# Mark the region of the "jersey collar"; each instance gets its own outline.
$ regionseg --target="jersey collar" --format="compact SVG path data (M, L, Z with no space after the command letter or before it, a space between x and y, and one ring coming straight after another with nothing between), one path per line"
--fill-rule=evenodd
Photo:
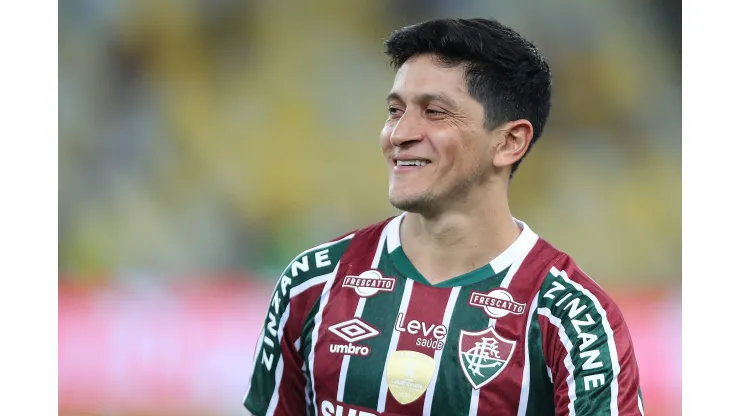
M434 286L447 287L465 285L482 280L493 275L497 275L508 269L511 265L521 259L528 253L540 237L531 230L525 222L513 218L522 230L518 238L503 252L493 259L485 266L460 276L455 277ZM432 284L422 276L410 261L401 247L400 234L400 226L406 211L388 222L387 229L387 250L393 262L399 270L408 277L426 284Z

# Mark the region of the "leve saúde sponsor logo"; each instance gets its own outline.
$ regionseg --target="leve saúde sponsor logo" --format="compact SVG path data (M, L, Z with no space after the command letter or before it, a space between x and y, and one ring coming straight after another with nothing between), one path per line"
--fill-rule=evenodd
M405 313L399 313L396 320L394 328L397 331L402 333L405 332L412 335L420 335L416 340L416 345L419 346L440 350L444 348L446 336L448 331L447 327L442 324L429 324L425 322L416 320L411 320L405 323Z

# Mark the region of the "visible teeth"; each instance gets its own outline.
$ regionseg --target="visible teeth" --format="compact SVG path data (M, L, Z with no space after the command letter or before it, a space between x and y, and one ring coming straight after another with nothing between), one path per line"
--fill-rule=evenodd
M423 166L428 164L429 162L428 161L420 160L398 160L397 162L398 166Z

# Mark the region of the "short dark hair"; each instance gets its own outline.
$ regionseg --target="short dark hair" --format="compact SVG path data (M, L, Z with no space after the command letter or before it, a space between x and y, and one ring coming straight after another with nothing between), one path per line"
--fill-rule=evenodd
M436 56L442 65L453 66L464 65L466 84L470 95L484 106L485 113L485 127L491 130L506 122L521 119L528 119L533 127L533 138L523 157L512 166L511 175L515 172L521 162L542 133L550 112L552 76L548 63L533 44L518 33L495 20L477 18L473 19L440 19L423 22L394 31L385 43L385 52L390 58L393 69L397 71L409 58L421 54L430 53Z

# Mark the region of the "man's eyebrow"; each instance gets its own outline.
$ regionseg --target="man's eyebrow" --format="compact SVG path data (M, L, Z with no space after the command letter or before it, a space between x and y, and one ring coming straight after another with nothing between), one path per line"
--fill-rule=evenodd
M451 107L457 108L457 104L455 100L444 94L440 93L426 93L418 96L417 100L421 102L428 103L432 101L438 101Z
M414 97L414 101L424 103L428 103L434 101L438 101L451 107L456 108L458 107L456 101L444 94L440 93L424 93L418 95ZM397 92L391 92L387 97L386 101L389 103L392 101L396 101L405 102Z
M403 101L398 93L394 92L390 92L387 97L386 102L389 103L392 101Z

